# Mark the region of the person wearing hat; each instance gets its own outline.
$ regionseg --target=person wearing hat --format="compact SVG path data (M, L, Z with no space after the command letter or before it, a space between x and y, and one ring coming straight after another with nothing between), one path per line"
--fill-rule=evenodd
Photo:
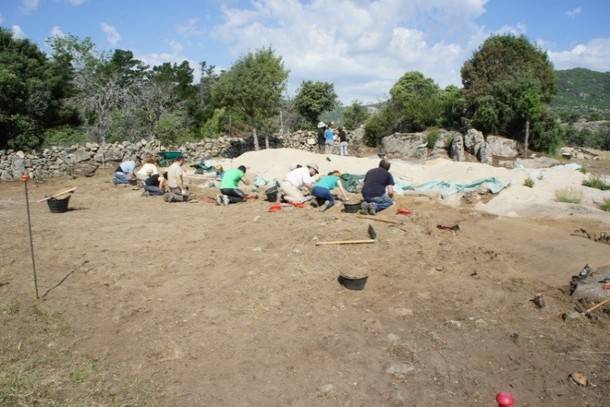
M301 203L310 200L312 196L306 197L303 193L302 188L313 189L314 183L312 177L319 173L319 167L315 164L308 164L307 166L294 169L287 174L284 180L280 183L280 187L286 201L292 203Z
M323 122L319 122L317 126L317 136L319 151L320 154L324 151L325 143L325 138L326 124Z

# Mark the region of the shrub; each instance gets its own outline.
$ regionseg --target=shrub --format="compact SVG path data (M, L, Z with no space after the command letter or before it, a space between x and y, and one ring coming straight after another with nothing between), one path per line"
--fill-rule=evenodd
M386 107L382 111L370 117L365 124L365 133L364 138L365 144L371 147L376 147L382 138L392 134L393 130L391 117Z
M604 200L600 205L599 203L599 208L604 211L609 212L610 212L610 199L606 198L608 199L604 199Z
M427 146L428 149L433 149L435 145L440 137L440 130L437 128L431 128L433 129L429 129L426 133L425 139Z
M89 139L85 132L79 128L69 127L58 127L46 130L45 135L44 146L66 146L75 144L82 143L89 141Z
M582 190L577 188L571 187L563 188L555 191L556 202L579 204L582 200Z
M219 109L215 109L213 115L206 122L200 131L200 135L205 138L210 138L217 137L226 131L229 121L228 116L226 113L225 108L221 108Z
M524 181L523 185L532 189L535 184L534 180L530 177L528 176Z
M155 127L155 136L162 144L167 146L174 145L179 145L185 142L193 139L192 135L186 125L184 116L179 113L167 113L162 115Z
M590 177L590 178L583 181L581 185L601 190L603 191L610 190L610 184L609 184L604 180L598 177Z

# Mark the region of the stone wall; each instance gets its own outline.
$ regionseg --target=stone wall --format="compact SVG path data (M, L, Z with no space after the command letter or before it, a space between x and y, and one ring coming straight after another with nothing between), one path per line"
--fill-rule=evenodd
M132 157L144 158L151 155L155 156L159 153L165 151L180 151L186 154L189 161L194 162L204 159L221 157L232 158L255 149L252 137L240 138L224 136L217 138L188 143L176 148L161 146L159 142L143 140L139 142L127 142L107 144L87 143L83 145L75 145L63 147L56 146L37 151L26 152L7 150L0 150L0 181L11 181L18 180L21 174L26 171L35 179L42 180L47 178L67 175L82 176L92 176L100 165L115 165L125 159ZM310 151L317 151L317 137L315 131L298 131L293 133L282 135L277 134L269 138L269 144L271 148L292 148ZM362 140L362 135L358 131L348 134L354 153L358 148ZM259 137L259 144L261 148L265 148L265 137Z

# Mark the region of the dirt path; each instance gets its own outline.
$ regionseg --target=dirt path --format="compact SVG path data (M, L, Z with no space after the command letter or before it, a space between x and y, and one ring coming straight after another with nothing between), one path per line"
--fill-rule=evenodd
M52 215L43 203L34 205L33 218L41 293L72 272L65 282L40 301L34 300L25 231L21 184L0 185L0 219L4 228L0 244L0 400L8 405L62 402L82 405L291 406L491 406L498 390L513 391L521 406L607 406L610 384L609 315L599 311L595 318L562 322L560 315L576 305L566 293L569 280L586 262L594 266L610 264L610 247L569 234L578 227L602 230L605 226L577 220L562 221L502 219L468 210L458 210L418 198L406 198L400 204L415 210L402 229L374 222L380 242L366 246L315 247L315 239L365 239L367 222L334 209L323 214L311 209L293 209L269 214L263 201L221 208L207 203L169 204L127 188L113 187L105 177L54 182L33 189L35 197L73 185L80 186L70 205L77 210ZM365 270L370 276L365 291L348 291L335 282L340 270ZM574 371L582 371L595 386L579 387L567 377ZM458 234L437 229L436 224L459 222L463 229ZM539 311L528 299L542 292L548 306Z

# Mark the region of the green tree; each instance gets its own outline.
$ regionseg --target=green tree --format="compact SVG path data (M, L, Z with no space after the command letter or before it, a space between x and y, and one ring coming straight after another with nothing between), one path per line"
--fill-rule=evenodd
M212 96L216 106L234 109L245 116L253 130L255 149L259 149L256 128L262 126L269 126L269 122L279 111L282 93L285 89L288 76L288 72L284 67L281 57L277 56L271 48L263 48L240 58L228 71L220 75L212 89Z
M324 112L333 110L338 105L338 99L332 83L316 81L303 81L295 96L294 103L297 110L302 116L306 118L310 125L314 128L321 114Z
M443 110L443 106L441 98L441 91L437 84L431 79L426 77L419 72L406 72L390 90L391 98L390 103L391 109L395 109L399 122L397 130L404 131L420 131L429 126L437 125L440 120Z
M62 115L63 100L69 76L64 74L62 62L49 59L35 44L26 39L15 39L10 31L0 28L0 148L33 148L39 146L43 141L44 132L46 128L63 124L65 119Z
M555 73L546 53L523 36L499 35L488 38L464 65L461 70L464 94L468 103L470 115L474 125L486 132L496 131L518 139L522 134L527 147L529 140L530 122L540 119L545 105L549 103L556 92ZM546 126L536 126L539 130ZM535 132L536 137L543 135Z
M343 123L344 127L351 130L356 128L362 124L366 122L369 116L367 108L358 101L354 101L351 105L346 108L343 115Z

